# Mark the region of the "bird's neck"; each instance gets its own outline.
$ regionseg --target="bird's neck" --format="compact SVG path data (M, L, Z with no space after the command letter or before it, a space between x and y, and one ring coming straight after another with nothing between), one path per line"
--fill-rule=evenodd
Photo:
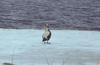
M49 28L45 28L45 31L49 31Z

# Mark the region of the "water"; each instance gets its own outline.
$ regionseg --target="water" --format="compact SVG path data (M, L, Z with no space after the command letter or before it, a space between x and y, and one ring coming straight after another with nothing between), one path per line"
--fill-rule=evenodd
M43 44L42 42L42 38L43 30L37 30L25 29L21 30L11 29L0 29L0 47L0 63L2 64L4 62L11 62L11 59L13 55L14 63L17 65L31 65L35 64L38 65L47 64L47 59L50 64L52 63L60 65L59 64L63 63L62 62L64 58L65 64L82 63L89 64L95 64L97 61L98 63L100 47L99 41L100 43L100 32L94 31L89 31L67 30L51 30L52 32L52 36L49 42L52 44Z

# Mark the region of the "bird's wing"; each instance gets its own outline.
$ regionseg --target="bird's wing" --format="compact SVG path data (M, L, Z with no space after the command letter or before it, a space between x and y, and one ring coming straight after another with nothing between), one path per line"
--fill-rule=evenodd
M49 32L49 35L47 37L48 41L51 37L51 32Z

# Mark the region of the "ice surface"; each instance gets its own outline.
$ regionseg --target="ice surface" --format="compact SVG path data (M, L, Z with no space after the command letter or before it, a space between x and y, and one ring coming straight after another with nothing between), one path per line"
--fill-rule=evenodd
M13 61L15 65L48 65L46 64L53 65L62 65L63 63L63 59L65 62L65 64L69 64L70 63L72 65L76 63L76 65L79 64L93 65L97 63L99 63L98 62L100 55L100 37L100 32L96 31L87 31L69 30L51 30L52 34L52 36L49 42L52 44L43 44L42 42L42 38L43 30L39 30L25 29L21 30L13 29L0 29L0 65L5 62L11 62L11 60L12 56L14 60Z

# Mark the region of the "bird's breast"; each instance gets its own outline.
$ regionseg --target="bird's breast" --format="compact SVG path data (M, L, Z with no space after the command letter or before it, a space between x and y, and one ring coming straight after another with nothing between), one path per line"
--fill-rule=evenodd
M43 37L46 38L47 38L50 33L49 31L46 31L43 33Z

